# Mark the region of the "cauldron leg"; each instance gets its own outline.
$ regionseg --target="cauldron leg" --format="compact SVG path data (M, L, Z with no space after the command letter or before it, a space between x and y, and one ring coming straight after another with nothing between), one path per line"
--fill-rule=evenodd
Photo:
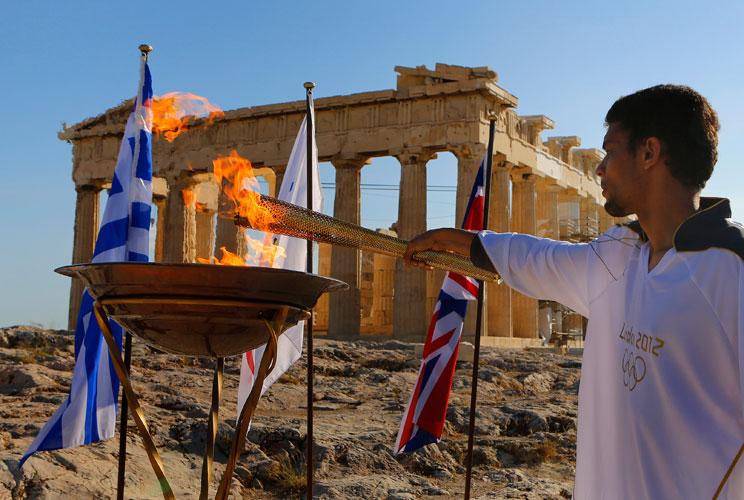
M127 397L133 419L136 424L152 467L159 481L165 500L176 500L165 473L162 461L158 453L151 436L142 410L133 388L117 345L113 336L107 316L100 303L94 302L94 312L102 333L107 345L112 363Z
M264 379L273 369L276 363L277 349L277 339L282 330L288 314L288 307L283 307L274 314L273 325L264 319L270 334L269 340L261 360L251 392L244 404L238 419L229 458L215 498L217 500L227 500L235 465L240 454L244 448L247 431L262 391Z
M219 404L221 396L224 368L224 358L218 357L216 361L212 390L212 402L209 415L207 439L202 471L200 500L208 500L209 484L211 480L212 469L214 453L214 444L216 436L219 417Z

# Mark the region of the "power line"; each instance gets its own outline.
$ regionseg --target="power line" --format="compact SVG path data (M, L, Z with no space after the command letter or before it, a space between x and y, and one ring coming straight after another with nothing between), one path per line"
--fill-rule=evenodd
M399 185L391 184L384 184L360 183L360 189L370 191L400 191ZM440 185L429 185L427 188L427 192L456 192L457 188L456 186ZM336 185L335 183L326 182L322 182L321 186L326 189L335 189Z

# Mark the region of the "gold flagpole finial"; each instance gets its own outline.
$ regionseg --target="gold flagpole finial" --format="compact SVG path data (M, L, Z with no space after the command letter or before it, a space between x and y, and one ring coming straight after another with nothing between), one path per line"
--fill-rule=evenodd
M149 54L153 49L152 45L142 44L137 48L144 54Z
M307 89L311 89L315 87L315 83L313 82L305 82L303 86Z
M494 113L490 113L488 116L488 120L490 121L494 121L498 120L498 116Z

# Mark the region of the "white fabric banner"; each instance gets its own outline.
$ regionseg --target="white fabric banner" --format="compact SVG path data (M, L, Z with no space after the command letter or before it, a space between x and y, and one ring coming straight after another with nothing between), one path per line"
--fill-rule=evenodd
M307 208L307 116L301 126L294 144L279 193L278 199ZM276 367L264 380L261 396L296 361L301 357L303 341L304 322L300 322L279 336ZM276 244L285 249L286 256L277 258L270 265L274 267L302 271L306 271L307 244L305 240L281 235L273 237L269 236L267 242ZM238 391L238 416L251 391L255 378L255 372L259 367L265 348L264 346L244 354L242 358L240 380ZM323 206L323 196L317 162L317 146L313 135L312 142L313 210L320 212ZM314 120L314 110L311 102L311 120Z

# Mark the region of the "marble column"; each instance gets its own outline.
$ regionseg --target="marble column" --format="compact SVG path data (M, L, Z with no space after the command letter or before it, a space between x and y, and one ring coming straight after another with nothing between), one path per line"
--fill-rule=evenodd
M319 298L313 310L313 321L314 333L321 331L327 333L328 329L329 315L329 302L331 293L325 293ZM314 272L323 276L330 276L331 245L324 243L319 243L317 249L318 261L318 265Z
M90 262L93 256L99 223L99 202L101 189L100 185L76 185L77 196L75 216L72 260L72 264L85 263ZM68 329L74 330L76 326L84 285L79 279L73 278L71 283L68 320Z
M577 242L580 240L580 202L581 198L575 189L567 188L569 189L562 189L559 193L559 223L561 230L560 239L568 241Z
M208 259L213 255L214 251L215 234L214 211L207 208L197 208L195 215L196 243L195 253L197 258Z
M164 235L166 215L166 200L167 196L157 196L153 195L153 203L157 208L156 232L155 239L155 249L154 262L163 262L163 251Z
M361 270L360 253L358 249L335 246L331 249L331 276L349 284L349 290L329 294L329 313L328 334L329 338L348 339L359 338L361 319ZM332 158L331 162L336 170L336 189L334 201L334 217L356 225L360 225L361 198L360 194L361 168L369 158L358 155L339 155Z
M274 176L273 191L270 184L270 196L274 197L278 197L279 192L281 188L286 170L286 166L273 166Z
M404 341L424 341L428 325L426 314L426 271L419 268L406 269L402 259L396 259L393 334L394 338ZM426 164L434 155L424 152L404 152L396 156L401 164L401 174L398 219L398 234L400 238L408 240L426 230Z
M548 238L556 240L560 240L560 235L558 203L558 194L561 188L548 179L541 179L536 184L537 197L536 202L536 235L540 237Z
M512 171L512 230L519 233L535 235L536 231L536 175L518 168ZM538 338L538 301L513 290L512 297L513 325L513 336L524 338Z
M475 144L469 146L465 151L457 152L458 166L455 222L458 228L462 222L476 176L484 155L486 147L480 144ZM468 307L462 331L462 340L473 343L475 337L475 333L477 312L477 308L474 304ZM485 316L482 321L486 322L484 331L487 331L487 319Z
M603 209L597 204L593 198L584 198L582 201L582 210L584 213L581 217L585 219L585 227L588 234L593 240L601 234L599 230L599 211Z
M200 180L195 176L187 174L172 178L168 178L169 191L166 201L166 215L163 251L163 261L171 263L189 262L196 262L196 194L193 189L199 184Z
M600 234L605 232L614 225L613 217L609 215L602 206L599 210L599 214Z
M510 173L511 165L506 162L503 156L495 155L493 162L490 203L489 229L498 232L510 232ZM487 308L487 336L512 337L511 289L505 284L497 285L489 282L486 286Z
M215 215L218 209L218 203L220 188L214 176L210 174L198 174L202 181L194 190L195 198L195 255L197 259L208 259L214 255L215 233L216 233L215 222Z
M398 260L394 257L375 253L374 261L373 299L372 314L372 320L376 332L380 334L392 334L393 322L394 300L395 260Z
M153 217L156 217L155 222L155 228L150 230L155 232L155 241L153 261L162 263L165 226L166 214L166 200L168 192L168 187L167 180L162 177L153 177L152 182L152 202L154 206Z

